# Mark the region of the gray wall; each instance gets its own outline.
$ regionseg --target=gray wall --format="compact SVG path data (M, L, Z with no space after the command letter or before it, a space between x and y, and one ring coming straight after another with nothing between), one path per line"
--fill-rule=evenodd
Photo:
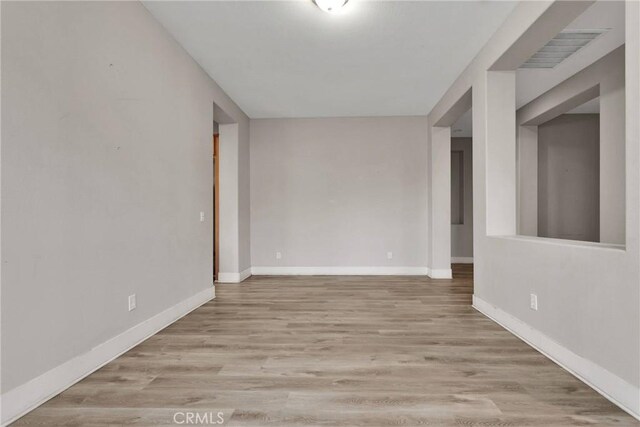
M538 236L547 237L598 242L599 238L599 114L564 114L538 127Z
M140 3L134 2L2 2L2 392L8 391L212 286L212 123L214 102L238 123L240 136L236 143L241 171L232 179L239 188L238 205L247 211L239 220L239 264L249 265L248 216L248 165L248 118L172 39ZM128 313L127 296L136 292L138 309ZM199 221L199 211L207 212L205 223Z
M452 223L451 228L451 256L455 258L473 258L473 199L472 138L451 138L451 151L458 151L462 153L462 192L463 208L462 217L463 221L460 225ZM452 201L454 189L453 186L454 181L452 172Z
M426 123L425 117L373 118L283 119L251 120L251 238L253 266L295 266L299 267L338 266L426 266ZM275 251L282 252L282 259L276 260ZM387 251L393 252L393 259L387 259Z

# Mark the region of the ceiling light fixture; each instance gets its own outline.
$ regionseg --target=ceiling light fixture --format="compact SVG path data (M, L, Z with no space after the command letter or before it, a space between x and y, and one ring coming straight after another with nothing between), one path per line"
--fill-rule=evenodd
M314 3L322 10L329 13L338 13L340 10L349 0L313 0Z

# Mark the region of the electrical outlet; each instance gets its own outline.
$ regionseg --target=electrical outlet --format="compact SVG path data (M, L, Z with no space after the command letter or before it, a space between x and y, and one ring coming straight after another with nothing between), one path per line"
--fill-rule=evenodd
M128 297L128 310L131 311L135 309L136 307L136 294L133 294Z
M538 309L538 302L537 295L532 293L531 295L530 293L530 308L533 310L537 311Z
M276 259L281 259L282 257L282 256L281 252L276 252Z
M391 252L387 252L387 259L392 259L393 257L393 253Z
M205 220L205 212L202 212L201 210L200 215L200 222L204 222Z

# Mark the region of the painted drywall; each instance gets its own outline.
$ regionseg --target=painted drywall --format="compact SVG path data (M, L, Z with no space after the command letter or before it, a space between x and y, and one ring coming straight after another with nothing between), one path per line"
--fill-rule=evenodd
M462 218L463 220L461 224L451 224L451 256L454 258L473 258L473 201L472 158L472 138L452 138L451 143L451 150L460 152L462 155L462 197L463 203ZM453 185L452 183L452 201L453 199ZM454 172L452 170L452 181Z
M428 190L427 194L428 220L427 236L428 242L428 265L432 278L452 278L451 261L451 220L450 213L451 205L450 201L451 195L450 159L451 149L451 126L431 126L431 120L429 128L427 152L428 178L426 182ZM432 274L435 270L439 274Z
M251 254L253 267L426 267L426 146L425 139L427 124L425 117L394 117L386 118L277 119L251 120ZM387 252L393 252L393 259L387 259ZM281 253L281 259L276 259L276 251Z
M533 125L531 126L520 125L517 129L517 200L517 232L520 235L533 236L538 236L538 126Z
M630 412L640 416L640 285L640 123L637 119L640 115L640 3L631 1L626 2L625 98L625 155L625 249L606 244L574 243L551 239L515 236L516 199L515 194L515 153L507 147L515 147L514 93L516 80L496 82L510 78L499 74L509 73L590 6L590 2L522 2L436 105L429 115L429 125L445 126L441 120L472 87L473 92L474 268L474 297L518 322L553 346L548 354ZM443 236L430 233L430 248L450 254ZM433 175L449 174L450 164L437 162L432 154L429 164ZM449 205L448 197L432 196L429 216ZM508 226L500 231L511 235L497 235L495 221L501 217ZM531 310L529 304L531 292L538 295L538 311ZM430 130L429 151L437 149L434 135L440 127ZM495 167L499 170L512 169L514 173L495 180ZM444 225L438 221L432 229ZM540 347L544 343L532 342Z
M2 2L2 393L8 392L189 298L212 286L212 126L214 101L235 123L238 130L233 151L238 158L233 176L221 178L221 184L233 189L238 202L221 219L221 225L234 219L237 225L235 262L239 269L249 267L248 223L248 118L150 15L139 2ZM127 297L137 294L137 309L128 312ZM205 212L205 222L199 220L200 211Z
M538 126L538 236L543 237L599 242L599 114L565 114Z

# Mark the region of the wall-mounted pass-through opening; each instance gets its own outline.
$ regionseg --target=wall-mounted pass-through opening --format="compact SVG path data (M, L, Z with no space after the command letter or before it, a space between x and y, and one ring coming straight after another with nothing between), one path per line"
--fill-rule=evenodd
M516 91L517 171L517 234L530 236L618 245L626 245L626 198L625 41L624 2L596 2L542 48L517 71ZM592 30L588 28L606 28L606 30Z

